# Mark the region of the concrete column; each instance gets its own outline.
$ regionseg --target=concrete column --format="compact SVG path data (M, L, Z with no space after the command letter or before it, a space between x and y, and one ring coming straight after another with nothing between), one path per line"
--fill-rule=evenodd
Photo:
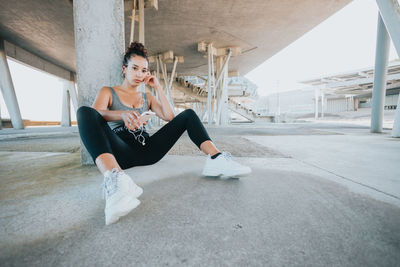
M398 0L376 0L381 16L393 42L395 48L399 57L400 57L400 4Z
M394 124L392 130L392 137L396 137L396 138L400 137L400 95L399 95L397 104L395 117Z
M9 112L11 121L14 129L24 129L24 126L19 107L9 68L6 57L4 46L4 40L0 38L0 88L6 105Z
M138 1L134 0L133 1L133 7L131 17L131 25L130 40L129 45L133 42L134 38L135 21L136 17L135 19L136 13L136 2Z
M377 36L376 53L374 75L374 80L372 96L372 102L371 127L370 131L373 133L381 133L382 131L383 119L384 105L386 90L386 78L388 66L389 51L390 45L390 41L388 33L382 19L381 15L379 13L378 17Z
M223 125L228 125L229 121L229 117L228 100L228 66L226 66L223 71L224 71L223 75L224 75L222 82L222 88L221 86L222 91L221 100L221 115L220 124ZM227 57L225 57L225 60L227 60Z
M144 0L138 0L139 18L139 42L141 42L144 46L145 42L144 26Z
M215 98L213 115L216 119L216 125L219 125L220 123L220 115L222 91L222 83L223 77L218 80L220 81L217 80L215 84L216 89L215 92ZM223 64L223 56L219 56L217 57L216 58L216 77L218 77L221 75Z
M111 86L121 84L122 80L121 70L122 66L122 58L124 51L124 5L123 0L99 0L95 1L77 0L73 0L76 57L77 73L77 84L79 89L78 100L79 106L85 105L91 106L99 90L104 86ZM93 162L83 145L82 148L82 164L92 164Z
M76 92L75 83L71 81L69 85L69 95L70 95L74 110L75 114L76 114L78 107L78 96Z
M324 103L325 99L324 98L324 93L325 92L321 91L321 118L324 118L324 105L325 107Z
M212 83L213 76L211 62L211 57L213 57L212 50L212 44L209 44L207 49L208 53L208 72L207 91L207 107L208 121L208 125L211 125L212 123L212 103L211 105L212 99L212 90L213 92Z
M64 84L63 92L62 107L61 128L62 127L70 127L71 125L71 117L70 110L71 112L70 103L70 96L67 84Z
M1 105L0 107L0 131L2 129L2 125L1 112Z
M60 80L63 84L63 90L67 90L68 92L68 96L69 96L73 106L75 114L76 114L78 107L78 95L76 91L76 85L74 80L74 76L71 72L71 80L60 79Z
M319 100L319 90L317 89L315 89L315 119L318 119L318 108L319 102L318 104Z

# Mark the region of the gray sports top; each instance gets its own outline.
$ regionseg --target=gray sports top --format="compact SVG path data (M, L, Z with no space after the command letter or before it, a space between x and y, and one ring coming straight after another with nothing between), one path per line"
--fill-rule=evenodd
M143 106L139 108L135 108L129 107L123 104L120 100L114 89L111 87L109 87L111 91L112 95L112 104L110 108L109 106L109 110L135 110L139 112L139 114L141 114L146 111L148 110L148 104L147 97L145 93L142 93L143 101ZM124 121L122 120L118 120L116 121L111 121L107 122L111 129L114 129L122 125L124 125Z

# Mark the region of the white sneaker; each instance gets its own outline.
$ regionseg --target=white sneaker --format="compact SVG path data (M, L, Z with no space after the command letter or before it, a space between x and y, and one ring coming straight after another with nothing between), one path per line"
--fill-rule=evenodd
M115 168L111 171L106 171L104 174L103 192L103 196L106 200L105 213L105 221L106 225L112 224L119 220L119 218L125 216L140 204L140 202L137 198L143 193L143 189L135 184L129 176L122 171L119 172L117 168Z
M251 173L251 169L238 163L234 161L230 153L228 152L223 152L216 158L212 160L210 155L207 155L205 166L202 175L205 176L218 176L222 175L224 177L235 177Z

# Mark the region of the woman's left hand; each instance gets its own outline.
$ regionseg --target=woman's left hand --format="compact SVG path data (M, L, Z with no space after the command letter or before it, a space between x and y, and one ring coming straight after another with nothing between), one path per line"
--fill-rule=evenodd
M155 89L161 89L161 86L157 78L153 75L149 74L144 80L144 82L145 84L150 86Z

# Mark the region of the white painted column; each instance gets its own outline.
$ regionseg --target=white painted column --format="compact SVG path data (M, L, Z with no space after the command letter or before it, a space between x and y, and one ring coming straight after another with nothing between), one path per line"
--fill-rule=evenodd
M14 129L24 129L24 126L19 107L9 68L6 57L4 46L4 40L0 38L0 88L6 105L9 112L11 121Z
M391 1L385 0L377 0L378 6L387 30L388 31L393 43L399 57L400 55L400 7L399 2L395 0ZM400 96L397 104L396 113L394 122L392 130L392 137L400 137Z
M1 112L1 105L0 107L0 131L2 129L2 125Z
M324 98L324 93L325 92L321 91L321 118L324 118L324 105L325 107L324 103L325 99Z
M387 30L390 35L391 39L399 57L400 57L400 4L398 0L376 0L380 13L385 25Z
M64 83L63 93L62 102L62 110L61 123L61 127L70 127L71 125L71 115L70 100L70 96L68 88L68 84Z
M221 105L220 124L225 126L228 125L229 121L229 117L228 100L228 66L224 66L226 67L223 70L224 74L223 72L222 89L221 101L220 103ZM225 60L229 60L226 56L225 59Z
M396 137L396 138L400 137L400 95L399 95L397 104L395 117L394 124L392 130L392 137Z
M371 123L371 127L370 131L373 133L381 133L382 131L383 121L384 105L386 90L386 80L388 65L390 42L389 36L380 14L378 16L377 36L376 53L374 75L374 79L372 97Z
M74 110L75 114L76 114L78 107L78 95L76 91L75 84L73 81L70 81L69 84L69 95L70 95Z
M212 123L212 103L211 105L213 95L212 80L213 79L212 75L214 75L212 72L212 60L211 60L213 56L212 49L212 44L209 44L207 49L208 53L208 72L207 91L207 107L208 121L208 125L211 125Z
M216 58L216 76L217 78L215 84L216 89L215 92L215 96L214 107L213 116L215 116L216 125L220 125L220 107L221 109L220 102L222 94L222 85L221 87L222 81L222 77L221 79L222 74L223 60L223 56L219 56L217 57Z
M104 86L111 86L123 83L122 82L121 70L122 66L122 56L124 52L124 4L123 0L100 0L94 1L78 0L74 0L73 3L75 38L76 58L77 74L77 84L79 89L78 100L79 106L85 105L91 106L99 90ZM86 150L82 145L82 164L92 164L93 162Z
M318 104L319 100L319 90L317 87L315 90L315 119L318 119L318 108L319 102Z

